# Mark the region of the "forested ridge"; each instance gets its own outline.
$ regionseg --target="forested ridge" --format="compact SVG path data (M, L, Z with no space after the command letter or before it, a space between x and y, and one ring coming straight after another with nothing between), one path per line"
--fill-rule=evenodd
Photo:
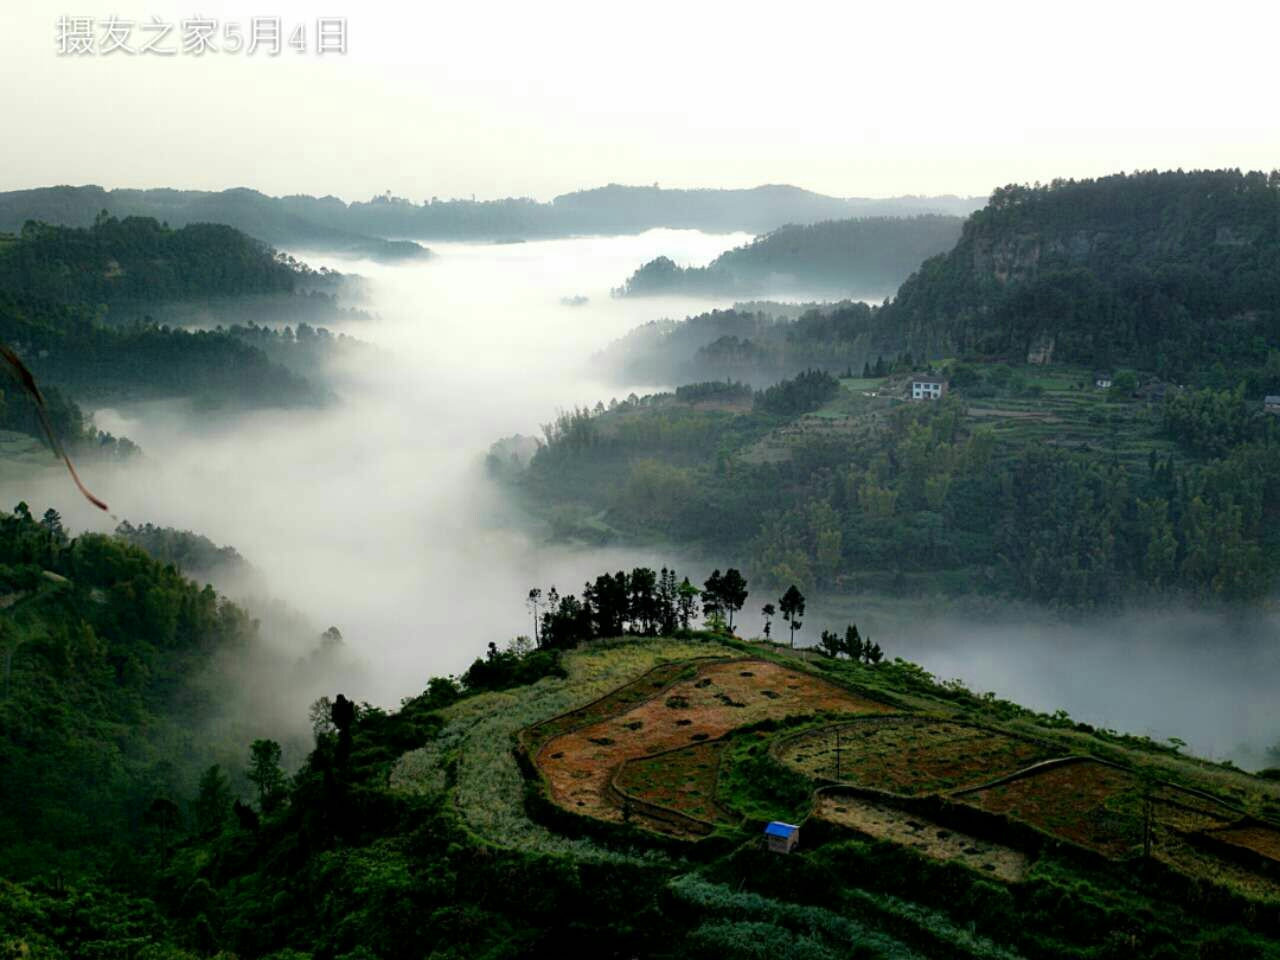
M1201 602L1258 602L1268 596L1280 570L1280 435L1274 417L1246 398L1244 385L1173 392L1157 402L1096 390L1087 371L1056 368L1045 386L1031 381L1035 370L970 363L943 368L953 392L941 402L911 403L904 399L909 374L882 369L865 379L838 379L816 369L756 393L739 383L711 383L569 412L550 425L527 470L501 474L527 494L556 536L593 541L664 540L731 554L767 583L827 591L1004 596L1072 607L1110 606L1155 596L1177 596Z
M313 275L308 268L232 228L223 224L204 223L171 229L151 218L129 217L122 220L100 215L90 228L70 228L29 221L0 258L0 287L19 292L32 300L117 305L131 301L153 303L199 297L294 291Z
M924 261L884 306L847 303L814 306L798 319L779 305L759 305L694 317L681 324L648 325L611 348L606 359L623 375L644 373L650 383L665 365L669 382L729 376L761 384L817 364L834 371L908 353L921 361L955 357L1023 363L1029 359L1145 371L1168 381L1202 385L1245 379L1251 397L1279 390L1280 346L1280 173L1224 171L1150 172L1032 186L1012 185L995 191L988 205L967 218L955 248Z
M216 192L164 189L124 189L106 190L97 186L72 186L66 185L0 193L0 230L19 231L28 220L72 227L90 227L104 210L118 219L149 218L174 226L224 224L267 244L295 249L302 248L390 261L429 257L431 252L411 241L388 240L362 233L350 224L329 224L324 217L293 209L286 199L270 197L251 189L237 188ZM307 198L319 211L324 209L328 199Z
M158 396L188 396L204 404L291 405L322 403L327 393L279 365L246 339L221 331L191 331L155 322L149 313L160 313L166 304L227 300L250 295L301 296L304 291L335 282L333 275L317 273L229 227L204 223L173 230L145 217L120 220L102 214L90 228L69 228L29 222L20 235L0 243L0 338L13 345L42 383L59 386L73 395L112 399Z
M1038 344L1052 344L1052 357L1060 361L1147 368L1167 379L1188 379L1208 364L1259 365L1280 342L1280 173L1227 171L1150 172L1036 186L1010 186L996 191L987 206L970 217L955 250L927 262L905 283L879 322L882 334L919 357L970 353L1022 356Z
M959 237L962 221L959 217L931 215L899 218L878 217L783 226L718 256L707 267L680 267L667 257L659 257L639 267L616 293L623 296L670 295L743 296L794 291L810 294L822 293L878 299L890 293L926 259L951 248Z
M156 796L178 796L193 791L198 772L217 760L223 745L201 736L218 707L216 687L200 684L204 670L218 653L253 645L256 627L245 612L120 539L91 533L71 538L52 508L36 519L24 503L0 518L0 571L3 611L0 628L0 857L10 878L61 870L71 872L132 870L132 851L146 831L142 816Z
M1137 174L998 189L987 207L970 217L954 250L927 260L882 307L848 302L789 311L758 303L637 329L597 359L631 382L738 381L780 392L821 371L841 378L842 388L821 404L782 411L763 404L681 402L680 394L631 399L619 408L575 411L551 429L522 482L561 536L601 539L656 537L730 550L758 576L822 589L1008 596L1075 607L1113 604L1156 595L1222 602L1263 602L1280 572L1277 418L1263 410L1263 397L1280 393L1280 174L1207 171ZM952 394L939 404L904 405L912 375L948 379Z
M965 215L981 204L979 198L955 197L836 198L785 185L769 185L748 189L680 189L614 184L568 193L543 203L523 196L491 199L429 197L412 199L385 194L349 203L333 196L296 195L272 197L244 187L217 192L175 189L105 190L96 186L61 186L0 193L0 229L18 230L27 219L72 226L88 226L103 208L116 217L147 216L176 225L205 222L225 223L272 245L363 255L386 260L430 256L429 252L412 241L380 239L384 237L416 237L426 239L485 240L635 233L658 227L763 233L789 223L806 223L850 217L901 217L929 214Z

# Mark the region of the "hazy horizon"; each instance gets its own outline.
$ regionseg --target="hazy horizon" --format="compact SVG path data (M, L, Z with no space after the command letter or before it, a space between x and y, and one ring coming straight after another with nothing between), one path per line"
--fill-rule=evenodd
M54 27L60 14L172 22L197 14L174 0L158 0L141 7L70 10L12 5L0 13L0 82L8 89L39 89L39 98L12 97L7 110L13 139L1 185L8 190L64 183L136 188L172 182L179 169L185 188L215 190L244 184L273 195L299 193L365 198L386 192L410 198L529 196L540 200L596 183L739 187L785 182L833 196L986 195L999 185L1157 168L1271 168L1280 152L1280 129L1257 122L1268 103L1270 45L1280 13L1233 3L1207 23L1096 4L1077 5L1069 18L1006 3L982 12L919 4L856 11L801 4L782 19L745 6L656 4L642 19L577 1L510 8L429 8L375 1L353 10L318 11L297 0L281 0L270 9L246 9L225 0L202 4L198 14L245 30L252 16L279 16L286 32L299 22L309 27L307 52L258 53L58 55ZM346 15L348 52L320 55L315 51L318 15ZM1028 38L1052 30L1052 48Z
M657 185L666 190L714 191L751 190L773 187L793 188L836 199L885 201L908 198L931 199L987 197L990 192L979 194L931 193L905 193L890 195L835 195L812 189L802 184L782 182L762 183L731 187L715 184L665 184L653 182L611 182L585 183L563 191L538 197L511 192L482 195L474 193L438 197L440 201L473 199L478 202L512 199L549 203L560 196L617 186L632 188L643 188ZM179 183L123 184L111 185L99 182L49 182L20 186L8 186L0 181L0 193L67 187L78 188L99 187L109 192L119 190L170 190L182 192L194 191L213 193L244 189L253 191L274 198L305 195L320 199L333 197L348 205L368 201L374 197L385 196L385 192L368 196L343 195L331 190L303 195L295 191L280 193L268 191L252 183L229 183L224 186L191 186ZM400 197L419 205L427 198ZM859 216L854 210L850 216Z

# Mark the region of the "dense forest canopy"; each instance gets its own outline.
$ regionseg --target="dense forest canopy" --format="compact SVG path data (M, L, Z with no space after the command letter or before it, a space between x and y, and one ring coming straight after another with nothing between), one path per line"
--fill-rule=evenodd
M143 841L142 814L155 795L181 795L193 790L198 770L215 760L219 744L202 741L195 733L218 709L215 691L198 684L202 669L219 651L253 644L256 628L246 613L122 540L95 534L70 537L52 508L37 520L23 503L0 518L0 569L5 607L0 640L0 856L10 877L64 868L80 873L95 865L105 869Z
M16 241L0 255L0 288L20 293L30 299L115 305L132 302L157 303L201 297L220 297L264 293L291 293L314 275L308 268L231 227L213 223L193 224L174 230L150 218L128 217L122 220L101 213L91 228L67 228L28 220Z
M905 356L838 379L821 370L809 370L751 396L740 383L696 384L679 391L570 411L545 428L545 440L524 471L505 472L547 515L557 536L595 541L619 539L659 540L730 552L767 585L797 583L807 590L1003 596L1068 607L1109 606L1159 595L1205 602L1261 602L1280 574L1280 485L1280 434L1274 417L1246 398L1245 385L1141 394L1135 377L1117 375L1122 386L1101 393L1086 370L1053 368L1042 386L1033 370L998 364L950 364L939 371L951 390L941 402L908 403L910 379L928 373Z
M326 392L269 359L250 339L221 331L190 331L151 321L149 315L175 303L232 301L247 296L309 297L303 290L336 282L336 275L316 272L229 227L201 223L175 230L143 217L119 220L102 213L91 227L77 228L28 223L19 236L0 243L0 337L17 349L40 380L86 397L186 396L206 404L293 405L323 402Z
M874 325L876 345L911 351L916 356L946 356L973 352L1018 357L1043 347L1058 361L1149 369L1168 379L1185 379L1208 364L1259 365L1280 341L1280 174L1226 170L1130 174L1080 181L1063 180L1040 186L1011 186L995 192L989 205L970 218L955 249L924 264L904 285Z
M958 239L963 221L958 217L932 215L907 218L867 218L784 226L754 239L751 243L723 253L705 267L680 267L666 257L659 257L641 266L616 293L626 296L677 294L717 296L764 293L777 294L792 291L808 294L824 293L878 299L892 293L925 259L950 249Z

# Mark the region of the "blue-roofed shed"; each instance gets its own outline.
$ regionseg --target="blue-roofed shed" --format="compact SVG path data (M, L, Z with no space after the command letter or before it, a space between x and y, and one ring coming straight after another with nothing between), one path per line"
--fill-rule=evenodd
M777 821L772 821L766 825L764 833L768 847L771 851L782 853L789 853L798 844L799 836L799 826Z

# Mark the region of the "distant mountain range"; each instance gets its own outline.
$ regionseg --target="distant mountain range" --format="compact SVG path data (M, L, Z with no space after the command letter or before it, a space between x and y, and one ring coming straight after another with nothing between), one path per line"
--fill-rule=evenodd
M382 260L391 260L430 256L428 249L410 241L394 241L329 224L293 211L286 201L244 188L213 192L161 188L141 190L106 190L97 185L48 187L0 193L0 231L18 232L26 221L35 220L55 225L77 227L90 227L103 209L118 219L134 216L152 218L176 228L196 223L216 223L228 225L272 246L293 249L307 249Z
M933 214L965 216L984 205L985 198L961 197L836 198L785 185L769 185L748 189L669 189L615 185L570 193L544 203L524 198L414 202L388 195L348 204L338 198L301 195L272 197L244 187L217 192L168 189L106 190L98 186L58 186L0 193L0 230L18 231L28 219L69 226L89 226L103 209L120 218L132 215L153 217L176 227L195 222L225 223L279 248L318 250L387 259L430 255L416 240L500 240L596 234L627 234L659 227L702 229L711 232L767 232L787 224L804 224L855 217L900 217Z

